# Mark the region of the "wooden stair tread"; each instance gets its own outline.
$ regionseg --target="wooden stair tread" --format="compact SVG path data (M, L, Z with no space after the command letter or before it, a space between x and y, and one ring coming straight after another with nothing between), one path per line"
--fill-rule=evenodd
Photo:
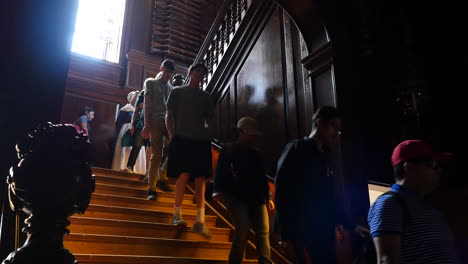
M122 220L110 219L95 218L87 217L81 217L73 216L69 218L72 224L88 223L91 224L110 224L115 225L128 226L135 225L144 226L148 228L161 228L173 230L177 230L177 226L175 225L164 223L159 223L139 221ZM211 233L230 234L230 229L226 228L210 228ZM185 228L188 229L188 227Z
M193 232L189 226L181 227L166 223L156 223L137 221L107 219L83 217L70 217L71 224L69 228L71 234L77 233L86 234L109 235L145 237L178 239L187 240L197 240L207 241L208 239L204 238ZM220 242L229 242L231 229L209 227L212 234L211 241Z
M75 234L71 234L64 236L66 241L76 240L87 241L96 241L96 240L114 243L121 243L123 240L126 243L139 243L148 241L149 242L157 242L161 241L168 245L169 244L178 246L185 245L196 245L197 247L212 248L229 248L230 250L231 243L227 242L214 242L208 241L186 240L175 239L161 238L152 238L144 237L126 236L108 235L92 234L87 234L77 233Z
M153 208L161 210L167 212L173 212L174 208L174 203L171 201L153 201L141 198L136 198L123 196L111 195L107 194L93 193L91 198L91 202L97 204L121 206L123 205L127 206L131 206L135 208L143 208L141 209ZM196 211L197 205L192 203L192 204L183 203L181 206L182 210L185 210L185 212L191 212Z
M128 187L137 189L146 190L148 189L148 183L144 181L136 180L128 178L122 177L108 176L98 175L94 175L96 184L104 184L117 186L124 187ZM175 187L175 185L169 184L169 185L173 190ZM188 193L187 189L185 195L189 194L190 195L192 194ZM162 193L164 192L158 191L158 193ZM169 193L167 194L171 194L173 193Z
M92 173L95 174L112 174L116 175L133 176L140 176L145 177L145 174L136 173L134 172L132 173L124 171L110 169L106 168L98 167L92 167Z
M64 237L64 245L71 253L92 254L113 254L117 253L125 255L168 256L210 258L226 258L230 251L231 243L223 242L200 241L158 238L137 237L123 236L104 235L86 234L71 234Z
M104 218L118 220L140 221L147 222L151 222L170 223L173 215L173 211L167 212L158 210L150 209L143 209L120 206L114 206L95 204L93 203L88 206L88 208L85 213L81 216L85 217L100 218ZM183 218L187 221L189 226L195 221L196 215L188 212L183 212ZM208 227L213 227L216 223L217 217L212 215L206 215L205 220ZM165 222L162 221L164 218Z
M121 196L137 198L146 198L147 194L147 188L139 188L126 186L122 186L104 183L96 183L95 193ZM158 191L158 200L160 201L173 202L175 197L174 193L169 193ZM193 195L185 194L184 197L183 203L189 204L193 204Z
M141 181L147 176L143 174L131 173L123 171L118 171L107 169L97 168L93 168L92 170L92 174L98 176L107 176L126 179L131 179Z
M127 255L116 255L94 254L73 254L79 263L85 264L89 263L114 264L126 264L130 263L147 264L187 264L191 263L196 264L228 264L228 261L225 259L217 259L195 258L175 257L153 256ZM245 260L241 263L257 263L257 260Z
M121 177L116 176L94 175L96 182L97 183L102 183L111 184L119 186L125 186L143 189L147 189L148 187L148 183L141 180L137 180L129 178Z

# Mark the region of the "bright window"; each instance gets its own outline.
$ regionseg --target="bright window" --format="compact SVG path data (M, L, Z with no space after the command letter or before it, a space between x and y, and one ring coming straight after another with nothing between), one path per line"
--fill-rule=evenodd
M72 51L84 55L113 62L118 63L120 50L125 4L125 0L79 0L79 5L72 47Z

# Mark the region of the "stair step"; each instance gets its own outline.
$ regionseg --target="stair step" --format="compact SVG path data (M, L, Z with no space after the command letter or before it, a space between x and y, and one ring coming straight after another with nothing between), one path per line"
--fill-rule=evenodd
M226 264L230 263L226 260L219 260L196 258L172 257L148 256L139 256L117 255L102 255L78 254L74 254L75 258L77 259L80 264L128 264L132 263L145 264ZM244 260L242 263L244 264L249 263L257 263L257 260Z
M119 171L101 168L94 167L93 169L92 167L92 172L94 175L107 176L111 176L119 178L130 179L136 180L139 181L143 181L146 175L134 173L131 173L123 171Z
M143 189L148 189L148 185L146 181L131 179L132 178L127 178L115 176L94 175L96 183L110 184L119 186L136 188Z
M91 203L85 213L80 216L94 218L99 218L117 220L140 221L144 222L163 223L167 224L171 223L173 214L173 209L169 212L165 212L156 210L142 209L129 207L122 207L102 205ZM190 214L184 211L183 212L183 216L184 220L186 220L189 227L193 226L196 218L195 214ZM216 216L210 215L205 215L205 222L208 227L216 227Z
M141 198L145 199L147 196L147 189L136 188L130 187L126 187L115 185L110 184L96 183L96 187L95 191L96 193L122 196L134 198ZM174 193L169 193L158 191L158 201L165 202L169 202L174 203ZM183 202L185 204L193 204L193 195L189 194L185 194Z
M182 227L180 228L174 225L164 223L159 223L145 222L117 220L103 219L83 217L70 217L71 224L69 228L71 234L75 233L88 234L109 235L124 236L174 239L207 241L208 240L191 231L190 227ZM229 242L230 238L230 229L220 228L210 228L212 235L211 241L220 242Z
M217 242L195 241L171 239L134 237L120 236L97 235L79 234L71 234L64 237L64 245L70 252L78 254L114 254L133 255L156 256L166 256L189 257L215 259L226 259L229 253L231 245L230 243Z
M91 198L91 202L95 204L107 205L114 206L119 206L136 208L145 209L151 209L160 210L166 212L173 212L174 208L174 203L170 201L165 202L157 200L158 201L153 201L141 198L135 198L122 196L112 195L107 194L93 193ZM181 206L183 213L191 213L195 214L197 209L197 204L184 204L184 202Z

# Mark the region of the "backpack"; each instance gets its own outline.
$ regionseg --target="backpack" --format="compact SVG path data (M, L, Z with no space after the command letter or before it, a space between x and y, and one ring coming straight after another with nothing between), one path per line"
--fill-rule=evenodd
M360 250L356 257L353 260L352 264L376 264L378 263L377 259L377 255L376 250L372 238L366 238L361 246ZM403 196L396 192L392 191L388 191L380 196L386 195L390 195L394 197L398 200L403 211L403 229L406 229L411 223L411 219L408 207L406 202Z

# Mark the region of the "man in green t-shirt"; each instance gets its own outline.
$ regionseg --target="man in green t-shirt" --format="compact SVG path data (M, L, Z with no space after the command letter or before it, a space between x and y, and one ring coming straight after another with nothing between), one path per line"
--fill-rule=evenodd
M168 177L177 178L175 190L175 206L174 211L173 224L185 224L182 218L181 205L183 200L186 183L190 180L195 180L195 196L197 203L197 215L193 231L205 237L211 236L209 231L204 224L205 220L205 177L211 176L211 142L209 138L207 121L213 117L214 107L210 94L200 89L200 84L207 72L206 67L202 64L193 64L189 69L190 81L188 85L179 87L172 90L167 102L166 120L166 124L170 140L168 159Z

